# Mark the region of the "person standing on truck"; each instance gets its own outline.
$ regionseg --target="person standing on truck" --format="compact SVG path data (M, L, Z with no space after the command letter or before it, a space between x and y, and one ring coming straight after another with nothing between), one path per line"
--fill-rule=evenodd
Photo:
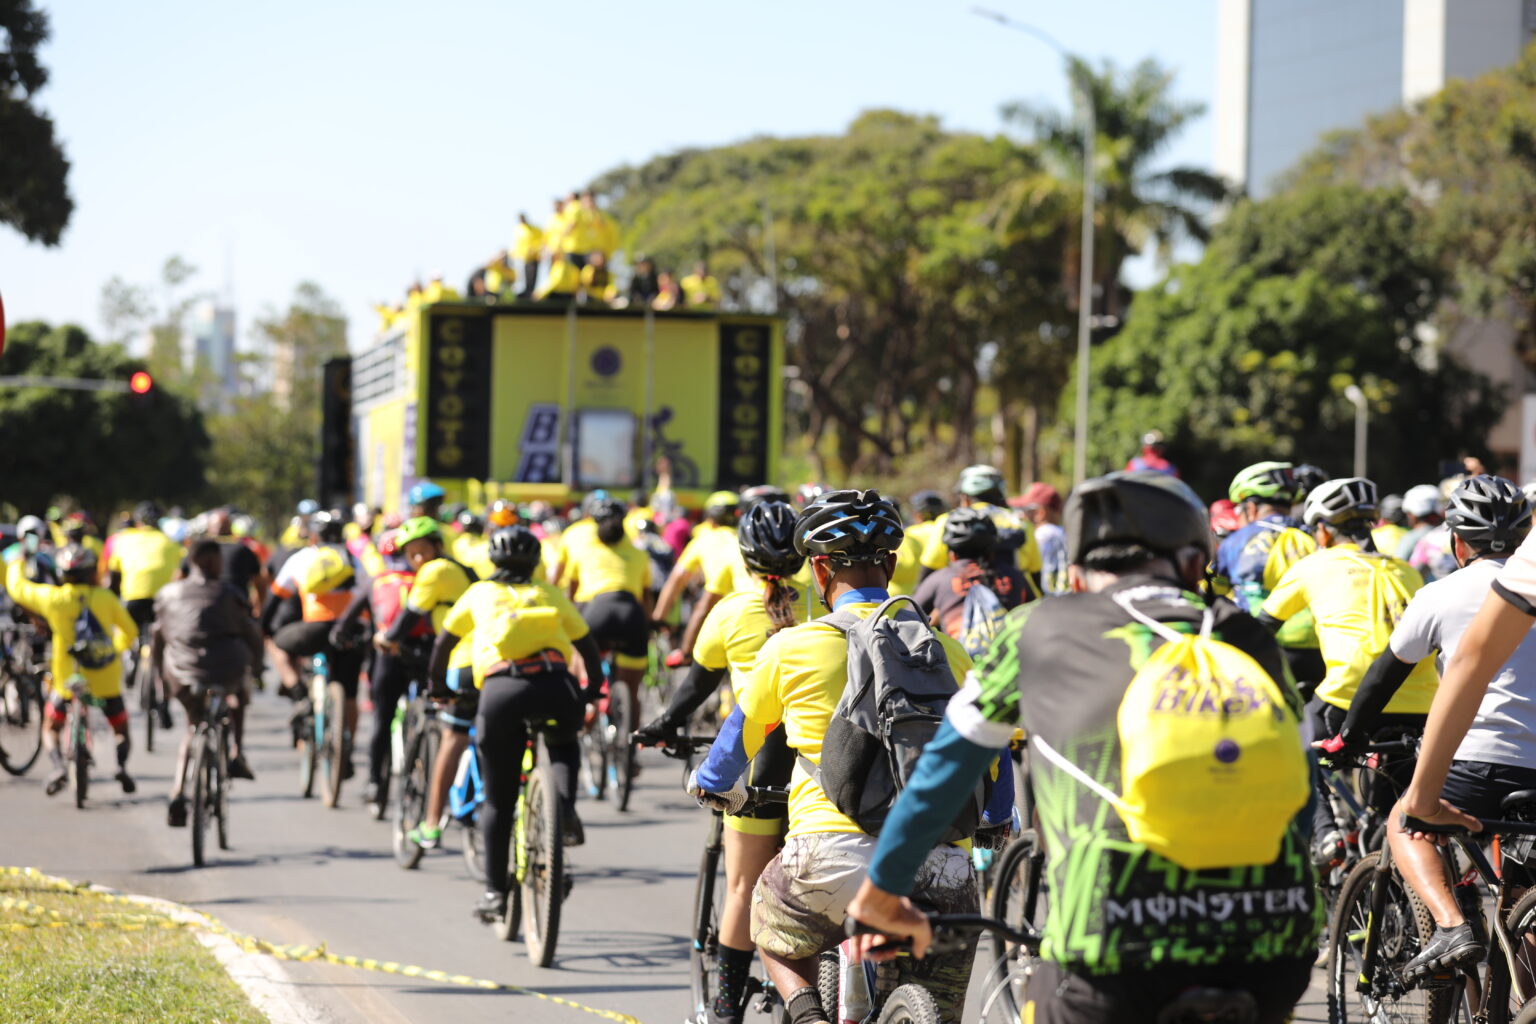
M545 233L529 221L526 212L519 212L509 257L521 265L523 275L517 298L527 301L532 299L537 283L540 261L545 242Z

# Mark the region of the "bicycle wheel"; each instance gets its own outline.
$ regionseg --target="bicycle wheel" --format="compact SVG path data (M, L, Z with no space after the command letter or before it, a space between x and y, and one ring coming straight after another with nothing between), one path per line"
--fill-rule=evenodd
M217 841L220 850L229 850L229 791L230 787L227 722L222 722L216 730L216 752L212 762L215 784L212 790L214 797L213 810L217 823Z
M1328 929L1327 994L1330 1022L1345 1024L1351 1019L1374 1022L1387 1021L1403 1024L1441 1024L1449 1019L1457 1001L1457 989L1447 986L1429 988L1409 986L1402 971L1433 933L1434 923L1426 907L1406 888L1394 870L1384 881L1389 886L1380 920L1371 920L1372 894L1381 853L1366 855L1350 872L1341 888ZM1376 932L1376 962L1370 976L1364 976L1364 954L1367 936L1373 928Z
M145 726L145 750L151 754L154 750L154 739L158 721L158 696L155 692L155 679L150 658L141 647L135 672L137 677L140 694L140 705L144 712Z
M478 882L485 877L484 860L480 831L477 822L472 821L467 823L462 822L464 834L462 844L462 853L466 868L472 878Z
M600 715L592 726L580 732L580 743L582 751L582 780L588 796L597 800L605 800L608 777L608 750L605 738L606 722Z
M301 791L303 798L307 799L313 797L318 767L318 754L315 739L315 721L313 713L308 713L301 718L297 728Z
M541 764L529 776L527 784L525 844L526 868L523 879L523 894L526 911L525 940L530 961L540 967L548 967L553 962L566 883L563 853L563 815L558 796L547 768Z
M406 835L424 820L433 764L436 756L435 730L428 721L409 738L395 806L393 829L393 848L396 861L404 869L415 869L426 852Z
M1524 1019L1521 1014L1526 1007L1536 1003L1536 992L1531 999L1521 1001L1520 993L1512 991L1509 966L1501 948L1495 947L1491 951L1487 1001L1487 1017L1490 1024L1505 1024L1509 1021ZM1526 979L1536 978L1536 888L1527 892L1509 912L1505 920L1515 958L1516 969Z
M1536 999L1533 999L1523 1006L1513 1020L1513 1024L1536 1024Z
M41 681L37 676L29 674L14 674L6 670L0 677L0 767L13 776L19 776L28 771L38 758L42 743L43 707Z
M609 755L614 766L617 806L619 811L627 811L633 790L637 766L637 751L630 735L636 725L636 709L628 685L621 684L613 691L610 709L610 724L612 748Z
M830 1021L838 1019L841 966L839 948L821 952L817 958L817 990L826 1019Z
M1033 830L1025 830L1006 847L999 858L989 911L992 916L1015 927L1029 925L1037 930L1043 927L1046 914L1045 855ZM1018 953L1017 945L1004 943L993 937L993 950L1010 957Z
M214 794L210 791L214 781L208 767L211 757L206 726L197 729L190 767L193 789L190 823L193 864L198 867L205 866L206 837L210 818L213 812Z
M938 1024L939 1016L937 1007L931 994L920 985L909 983L898 986L887 999L879 1017L880 1024Z
M345 695L342 684L332 681L325 688L325 731L322 741L324 745L322 753L324 768L323 802L326 807L335 808L339 803L347 756L344 713Z
M70 761L73 771L75 796L77 808L83 808L87 802L90 779L90 769L92 761L89 746L89 723L86 711L81 705L81 699L72 700L73 711L69 726L72 739L72 747Z
M712 815L711 831L701 861L697 878L691 919L692 929L690 956L690 985L697 1019L703 1020L706 1009L718 992L719 900L725 890L722 839L722 818L718 815Z

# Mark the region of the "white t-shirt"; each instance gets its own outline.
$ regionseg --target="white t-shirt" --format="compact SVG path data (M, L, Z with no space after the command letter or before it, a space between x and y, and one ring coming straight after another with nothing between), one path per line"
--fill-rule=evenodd
M1455 754L1455 759L1536 768L1536 630L1528 635L1491 681L1473 722ZM1402 661L1414 663L1438 650L1437 666L1442 673L1464 632L1490 593L1495 579L1503 581L1507 571L1503 560L1484 558L1428 585L1414 595L1391 636L1390 649Z

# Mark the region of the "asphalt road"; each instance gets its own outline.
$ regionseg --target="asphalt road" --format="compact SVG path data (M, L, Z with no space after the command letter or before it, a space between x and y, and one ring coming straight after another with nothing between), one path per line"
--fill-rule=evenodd
M678 1024L689 1010L686 924L706 818L680 790L680 766L648 751L629 814L620 814L609 802L581 801L588 843L568 853L575 877L552 969L530 966L520 943L502 943L469 916L480 887L466 872L456 830L445 834L445 849L427 856L417 871L405 872L392 859L388 824L374 821L361 804L360 777L350 782L338 810L299 797L297 759L286 742L287 703L267 694L256 695L246 748L258 780L235 785L230 851L215 851L207 868L192 868L189 831L165 826L165 806L174 752L162 741L153 754L137 749L131 762L140 790L127 797L103 770L94 782L90 806L78 811L67 793L48 800L41 790L42 765L21 780L0 775L0 817L13 824L0 845L0 862L186 903L240 931L281 943L325 944L331 952L394 961L525 986L547 994L633 1015L645 1024ZM378 1022L384 1024L497 1021L570 1022L601 1019L523 995L480 991L330 965L286 963L283 968L316 1022ZM1327 1020L1317 984L1298 1011L1298 1021ZM135 712L135 742L143 738Z

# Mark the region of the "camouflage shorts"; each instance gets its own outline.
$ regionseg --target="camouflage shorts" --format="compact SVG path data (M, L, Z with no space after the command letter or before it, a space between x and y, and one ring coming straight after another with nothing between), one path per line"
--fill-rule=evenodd
M834 947L843 938L847 907L865 878L877 839L860 833L813 833L790 837L774 860L765 868L752 894L751 939L763 950L787 959L807 959ZM919 871L911 898L926 909L943 913L977 913L978 907L977 885L968 852L946 844L932 850ZM958 1020L968 984L974 948L964 952L915 962L903 959L902 980L919 980L934 996L944 1020Z

